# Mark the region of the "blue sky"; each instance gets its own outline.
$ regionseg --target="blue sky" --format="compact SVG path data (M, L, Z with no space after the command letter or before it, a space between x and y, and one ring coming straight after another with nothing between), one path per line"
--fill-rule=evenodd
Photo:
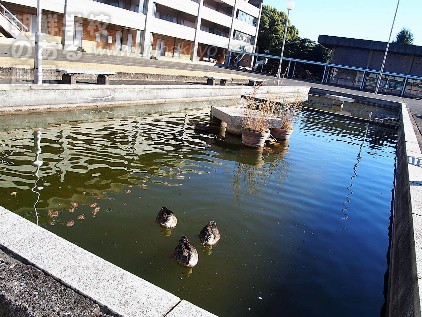
M299 33L301 37L309 38L316 41L319 35L328 35L359 38L372 40L387 41L394 15L394 12L397 4L397 0L295 0L295 9L291 11L291 19L293 24L299 29ZM392 38L404 27L410 29L414 35L414 45L422 45L422 0L401 0ZM264 0L264 4L270 5L280 10L285 11L285 7L288 0Z

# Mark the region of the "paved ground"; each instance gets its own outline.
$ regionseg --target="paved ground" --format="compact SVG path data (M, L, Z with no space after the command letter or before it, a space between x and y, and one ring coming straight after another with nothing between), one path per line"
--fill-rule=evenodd
M113 316L101 311L98 304L87 298L66 287L48 275L30 265L23 264L0 250L0 316L4 317L45 316Z
M44 61L44 65L49 68L80 68L108 70L118 72L176 75L191 76L197 76L201 77L212 74L222 74L229 75L234 78L242 78L251 77L269 79L273 82L274 78L258 74L254 74L247 70L230 70L220 67L218 67L211 63L193 63L175 59L174 61L162 60L154 60L132 56L116 56L98 55L83 53L80 59L73 61L69 61L64 52L57 49L57 56L53 59L51 55ZM0 45L0 65L3 67L33 67L33 54L26 58L17 59L13 57L11 45Z

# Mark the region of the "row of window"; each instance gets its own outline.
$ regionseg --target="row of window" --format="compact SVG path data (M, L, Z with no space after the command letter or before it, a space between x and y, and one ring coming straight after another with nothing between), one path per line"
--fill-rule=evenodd
M213 27L209 27L202 25L201 26L201 30L205 32L211 33L217 35L225 37L229 37L229 33L220 29Z
M233 37L234 39L254 45L254 37L252 37L252 36L242 32L236 30Z
M177 24L186 26L195 28L195 23L179 18L173 16L166 13L161 13L163 12L156 11L154 15L156 18L174 23L178 23Z
M245 22L256 27L258 22L258 20L254 17L240 10L239 10L237 14L237 19L241 21Z

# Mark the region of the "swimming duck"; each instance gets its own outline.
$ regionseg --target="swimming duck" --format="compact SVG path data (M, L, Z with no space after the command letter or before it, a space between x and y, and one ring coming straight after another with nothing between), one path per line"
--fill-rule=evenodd
M161 226L165 228L175 228L177 224L177 219L174 213L170 210L165 207L162 207L158 214L156 218L156 222Z
M179 243L175 249L174 251L174 255L178 263L183 266L192 268L193 267L198 263L198 253L194 246L189 243L189 241L186 236L182 236L179 241Z
M215 221L210 221L200 232L199 236L201 243L205 246L212 246L217 243L220 239L220 234Z

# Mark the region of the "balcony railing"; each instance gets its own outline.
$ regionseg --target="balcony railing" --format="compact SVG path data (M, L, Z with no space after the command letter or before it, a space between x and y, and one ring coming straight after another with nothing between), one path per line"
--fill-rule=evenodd
M204 6L202 10L203 10L202 18L205 20L210 21L219 25L226 26L224 27L230 28L231 26L232 21L232 17Z
M155 33L168 36L182 39L190 41L193 41L195 37L195 28L164 20L158 18L154 18L152 22L151 27L153 33Z
M155 3L163 6L169 8L182 12L190 14L188 15L196 16L198 12L198 5L199 7L198 1L192 0L170 0L172 1L166 0L155 0Z
M234 25L234 29L251 36L254 38L257 32L257 27L256 27L245 22L237 19L236 20L235 18L233 27Z
M227 48L229 43L229 37L227 37L210 33L200 30L198 33L198 42L204 44L223 48Z
M222 11L215 7L211 5L204 3L204 8L208 8L212 10L225 15L230 17L232 16L232 12Z
M238 1L238 5L239 9L240 10L256 18L259 18L260 9L258 8L246 1Z
M114 1L100 0L94 0L92 1L97 2L108 5L133 12L139 12L139 6L137 5L133 5L131 4L129 8L127 7L122 7L117 4L119 3Z

